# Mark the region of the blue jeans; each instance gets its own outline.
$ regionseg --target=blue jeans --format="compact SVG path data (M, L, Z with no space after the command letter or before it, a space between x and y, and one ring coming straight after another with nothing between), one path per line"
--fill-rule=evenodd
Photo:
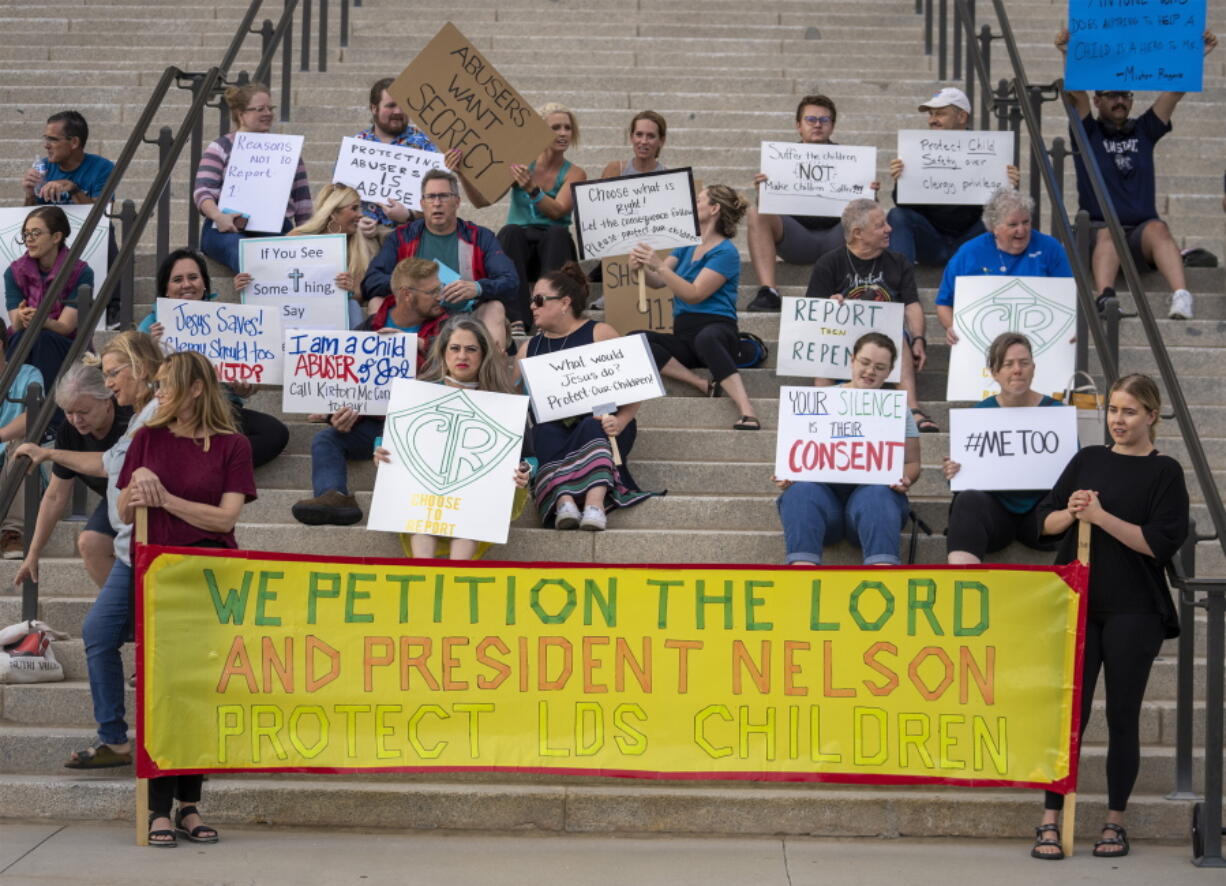
M864 565L899 565L900 533L909 512L907 497L885 486L796 482L783 492L777 503L784 532L788 564L798 561L821 563L824 546L846 540L862 548Z
M95 719L98 724L98 737L107 744L121 744L127 741L124 700L125 683L120 649L129 636L133 622L131 594L133 572L130 566L117 558L108 577L86 617L82 631Z
M341 433L330 425L316 434L311 445L313 491L317 498L333 488L348 495L346 460L370 459L373 455L375 439L383 433L384 418L367 416L359 419L349 432Z
M238 232L224 233L218 232L211 219L205 219L201 232L201 251L208 257L224 265L236 274L240 271L239 242L246 237L261 237L278 236L277 234L257 232ZM286 234L294 225L287 219L280 234Z
M889 248L907 257L911 262L931 266L944 266L964 242L985 232L982 221L977 222L959 236L941 234L926 217L913 209L896 206L888 211L887 222L891 228Z

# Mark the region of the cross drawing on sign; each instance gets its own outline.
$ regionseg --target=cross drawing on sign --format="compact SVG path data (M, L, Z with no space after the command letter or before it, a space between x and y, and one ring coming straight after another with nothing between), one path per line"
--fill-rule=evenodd
M292 272L287 275L293 282L293 292L297 294L300 290L300 281L305 276L301 270L296 267Z
M979 352L985 352L996 336L1007 331L1024 333L1033 343L1035 356L1042 354L1054 344L1070 337L1075 318L1074 310L1033 290L1020 280L1014 278L978 302L968 311L955 313L957 332L971 341Z

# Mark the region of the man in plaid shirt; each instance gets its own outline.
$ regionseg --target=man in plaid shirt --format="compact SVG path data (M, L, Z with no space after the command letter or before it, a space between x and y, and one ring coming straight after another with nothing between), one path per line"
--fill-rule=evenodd
M430 151L438 152L438 148L421 132L409 124L406 115L387 91L395 78L388 77L378 81L371 87L369 102L373 125L355 134L355 138ZM416 214L392 197L389 206L385 207L375 203L363 202L362 207L364 214L386 228L391 229L410 220Z

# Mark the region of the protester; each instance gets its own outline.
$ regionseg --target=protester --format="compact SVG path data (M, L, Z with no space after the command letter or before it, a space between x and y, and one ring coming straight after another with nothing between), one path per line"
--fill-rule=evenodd
M667 132L667 123L662 115L652 110L643 110L633 117L628 129L632 156L626 162L611 161L604 167L600 178L611 178L645 174L651 172L664 171L668 168L658 159L665 144Z
M347 294L349 328L356 328L364 319L360 287L367 268L379 248L376 223L362 214L360 195L357 191L343 184L329 183L322 188L316 198L316 208L310 219L290 231L289 236L333 234L344 234L347 239L347 269L337 274L335 280L336 287ZM373 300L366 305L371 314L378 309L380 302Z
M237 273L239 269L239 241L245 237L277 235L246 230L247 218L222 211L218 204L235 136L238 132L267 133L271 131L275 112L268 86L252 81L241 86L229 87L225 93L234 131L218 138L205 149L196 172L193 194L194 205L206 219L201 232L201 248L205 255ZM282 234L307 221L312 213L311 196L304 163L300 155L286 207Z
M56 403L63 410L66 420L59 428L53 448L25 442L14 452L14 458L25 454L34 466L52 461L50 482L42 497L30 546L14 580L18 586L28 578L38 581L40 556L57 523L71 502L75 481L78 477L101 498L77 537L77 546L88 576L101 589L114 563L113 540L116 534L107 517L106 474L101 455L117 442L126 430L132 415L130 406L119 406L107 385L97 364L76 363L66 369L56 388Z
M516 182L512 185L506 225L497 234L503 250L514 265L519 284L508 312L514 333L522 335L531 321L529 295L532 283L545 274L576 258L575 246L570 234L571 214L574 205L573 184L587 180L587 172L564 157L568 149L579 144L579 125L573 112L560 104L549 102L538 111L554 134L554 141L527 166L512 163L509 168Z
M16 469L15 454L7 451L10 443L20 444L27 431L27 416L25 400L29 386L33 384L43 385L42 375L36 367L26 364L19 369L8 392L0 397L0 484L7 478L11 471ZM0 517L0 557L11 560L21 559L23 555L24 507L24 492L19 492L14 498L7 513ZM0 374L5 370L6 358L0 353Z
M874 200L856 199L848 203L840 218L845 240L844 249L831 250L814 264L805 298L832 298L840 302L846 299L901 303L904 307L904 336L908 355L901 361L900 382L908 397L908 405L921 433L937 432L940 428L919 406L916 390L916 374L923 369L927 359L924 312L920 303L912 265L903 255L889 249L892 230L886 219L886 213ZM830 379L817 379L816 384L831 384Z
M1111 445L1083 447L1071 460L1037 510L1045 535L1063 535L1055 562L1061 564L1077 560L1078 524L1090 525L1090 566L1081 691L1080 731L1083 735L1091 714L1100 669L1104 672L1108 737L1106 768L1108 806L1105 824L1092 854L1116 859L1130 852L1123 816L1139 770L1140 754L1139 729L1140 712L1151 667L1165 639L1179 635L1180 625L1165 578L1165 568L1186 540L1189 529L1189 500L1181 465L1169 456L1159 454L1154 445L1161 404L1158 386L1149 376L1134 374L1116 380L1108 394L1107 420ZM1043 817L1031 855L1048 861L1063 858L1057 824L1065 796L1047 791Z
M897 482L889 486L800 481L774 478L775 484L783 491L777 502L786 545L786 564L796 566L821 564L824 546L846 539L862 549L864 565L900 565L900 533L910 511L906 493L919 477L921 469L919 433L913 418L908 414L905 421L905 443L903 471ZM880 333L870 332L861 336L854 344L850 382L840 386L855 389L881 389L897 358L897 349L892 339Z
M649 246L639 243L630 254L631 268L643 268L648 285L668 288L673 294L673 333L645 332L662 375L686 383L712 398L725 391L741 413L733 429L755 431L761 427L736 365L739 343L736 303L740 274L740 257L732 238L747 207L747 202L728 186L714 184L702 190L695 201L701 236L700 245L676 248L663 262ZM695 367L706 366L712 375L709 381L690 371Z
M388 91L395 78L387 77L376 81L370 89L369 102L371 117L371 126L355 134L357 139L435 152L439 149L420 131L408 123L407 117ZM380 226L379 237L385 236L393 226L405 223L414 216L412 211L394 198L390 198L386 207L373 202L362 202L364 216Z
M986 554L1002 550L1015 540L1033 549L1044 549L1037 507L1046 491L995 491L965 490L955 494L950 506L947 540L947 562L956 565L980 564ZM1032 389L1035 367L1031 344L1027 336L1014 332L1006 332L996 337L987 351L987 364L1001 392L979 402L975 408L1061 406L1060 402ZM960 464L947 455L943 460L943 473L948 482L962 469ZM1023 486L1026 478L1016 478Z
M618 507L631 507L654 494L639 490L626 463L638 432L635 418L641 403L625 404L600 418L592 415L535 423L532 429L533 447L540 466L533 492L542 525L564 530L576 528L601 532L607 527L607 512ZM535 285L532 300L533 321L539 332L520 346L518 356L520 360L620 337L612 326L582 317L588 298L587 281L577 263L569 262L560 269L542 276ZM619 467L614 460L613 440L623 461Z
M38 158L23 176L24 203L28 206L43 204L92 204L103 189L114 167L112 162L98 155L85 153L85 148L89 134L88 123L78 111L66 110L54 114L47 119L42 141L47 158Z
M1030 197L1012 189L1002 188L996 191L983 207L982 218L986 231L963 244L946 266L935 303L938 319L946 331L946 342L952 347L959 339L953 327L954 300L956 279L961 276L996 275L1042 277L1072 277L1072 272L1062 245L1055 238L1032 229L1031 218L1034 205Z
M1157 210L1154 150L1157 142L1172 130L1171 118L1184 92L1161 92L1143 115L1132 118L1133 92L1124 90L1095 91L1093 105L1099 116L1091 115L1091 101L1085 91L1075 90L1065 93L1083 122L1090 148L1119 221L1123 226L1129 250L1139 269L1158 269L1172 290L1168 317L1183 320L1193 318L1193 297L1187 289L1181 250ZM1074 153L1079 208L1089 213L1094 232L1092 263L1095 290L1100 300L1116 296L1113 287L1121 263L1080 154ZM1208 55L1219 42L1212 31L1203 32L1204 55ZM1062 54L1068 50L1069 30L1063 29L1055 42Z

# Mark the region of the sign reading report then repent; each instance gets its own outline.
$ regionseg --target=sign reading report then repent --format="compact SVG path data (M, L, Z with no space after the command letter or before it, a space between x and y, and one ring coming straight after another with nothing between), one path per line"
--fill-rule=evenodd
M533 413L537 420L544 422L591 413L594 407L610 403L618 406L664 396L665 391L644 334L637 334L542 354L522 360L520 366L531 397Z
M902 174L898 180L898 203L903 204L944 204L983 205L998 188L1010 186L1006 168L1012 163L1014 147L1014 132L1005 131L901 130L898 134L898 156L904 165Z
M346 406L363 415L385 415L391 394L390 385L395 378L414 378L418 348L417 335L413 333L382 334L378 332L289 329L285 331L285 373L282 408L287 413L333 413Z
M767 179L759 187L759 207L762 212L792 215L838 217L850 200L874 196L870 185L876 178L876 148L764 141L761 145L760 169Z
M411 210L420 211L421 180L430 169L445 169L443 155L437 152L350 137L344 137L342 141L334 168L333 181L347 185L358 191L363 201L388 206L390 198L396 200Z
M800 376L812 378L846 379L851 377L852 348L860 337L869 332L879 332L894 340L898 354L906 355L902 342L904 304L854 299L835 300L828 298L784 297L780 316L779 343L777 374L781 376ZM896 360L886 382L899 382L901 370L900 362Z
M1203 89L1204 55L1203 35L1206 25L1206 0L1068 0L1068 27L1070 35L1065 62L1065 88L1072 90L1126 91L1137 90L1199 92Z
M627 254L640 242L659 250L700 243L692 173L690 167L673 170L573 184L575 233L581 258L588 259Z
M217 207L224 213L238 215L247 219L245 231L281 234L284 228L286 209L304 140L301 135L243 132L236 132L233 137L233 146L227 163Z
M1078 448L1076 407L975 408L950 410L950 459L962 466L950 483L954 492L972 489L1009 491L1050 489Z
M902 478L905 458L906 391L890 389L860 389L838 386L822 387L784 387L780 389L779 420L774 473L778 479L872 485L894 485Z
M159 298L156 302L157 317L164 330L160 343L168 352L193 351L201 353L214 365L220 381L270 385L281 385L283 364L281 339L282 327L278 311L271 307L176 299Z

